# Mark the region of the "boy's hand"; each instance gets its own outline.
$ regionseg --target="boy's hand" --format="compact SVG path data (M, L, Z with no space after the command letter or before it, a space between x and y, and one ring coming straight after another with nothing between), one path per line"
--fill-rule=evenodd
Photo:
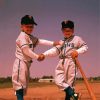
M58 41L54 41L53 43L53 47L54 46L60 45L60 42Z
M71 56L73 59L77 57L78 57L78 53L75 49L71 54Z
M40 54L37 60L40 61L44 60L45 59L45 55L44 54Z
M61 40L59 41L55 41L53 42L53 46L62 45L63 43L63 41Z

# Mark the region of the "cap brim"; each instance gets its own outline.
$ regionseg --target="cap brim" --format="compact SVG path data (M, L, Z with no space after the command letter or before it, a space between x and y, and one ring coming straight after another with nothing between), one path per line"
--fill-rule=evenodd
M35 23L33 24L37 26L37 23L33 22Z

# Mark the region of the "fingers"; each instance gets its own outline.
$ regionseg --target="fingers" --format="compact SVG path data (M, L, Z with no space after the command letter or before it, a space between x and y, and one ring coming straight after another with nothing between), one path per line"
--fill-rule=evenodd
M71 56L74 60L74 58L78 57L78 52L76 50L71 53Z
M62 45L64 43L61 39L60 41L55 41L53 42L53 46Z
M45 55L44 54L40 54L37 60L39 61L43 61L45 59Z
M59 41L55 41L53 44L53 46L61 45L60 44L60 42Z

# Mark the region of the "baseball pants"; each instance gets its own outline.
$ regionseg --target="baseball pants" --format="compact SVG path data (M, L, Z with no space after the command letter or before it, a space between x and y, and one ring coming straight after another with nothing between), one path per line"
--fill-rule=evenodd
M29 80L29 74L30 76L29 70L31 63L30 62L26 62L22 60L16 58L13 66L12 79L13 87L15 91L21 89L25 90L24 91L24 96L26 94L27 90L27 88Z
M73 87L74 82L77 71L76 66L75 68L75 63L74 62L71 58L69 59L66 58L64 64L62 64L63 59L60 60L56 68L55 73L55 82L61 90L63 90L70 86Z

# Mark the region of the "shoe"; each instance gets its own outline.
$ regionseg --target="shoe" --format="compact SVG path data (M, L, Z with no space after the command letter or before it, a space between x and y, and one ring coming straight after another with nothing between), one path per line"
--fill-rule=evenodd
M70 86L64 90L66 93L66 97L67 97L69 98L64 100L70 100L71 97L73 100L78 100L79 96L76 92L75 94L75 92Z
M79 95L76 93L70 97L74 100L78 100L79 99Z
M20 90L16 90L16 92L17 100L24 100L23 97L23 89L18 89Z
M69 97L72 97L70 96L74 95L74 91L70 86L64 90Z

